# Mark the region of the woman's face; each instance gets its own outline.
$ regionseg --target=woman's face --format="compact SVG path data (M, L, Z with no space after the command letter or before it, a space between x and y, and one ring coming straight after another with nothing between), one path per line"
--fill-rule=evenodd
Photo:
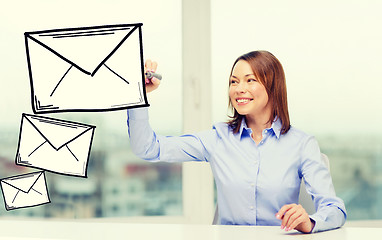
M266 117L270 117L271 111L271 105L268 100L268 95L264 86L261 82L256 79L251 67L248 62L243 60L239 60L234 66L230 81L229 94L230 100L233 106L239 114L244 115L254 116L267 115Z

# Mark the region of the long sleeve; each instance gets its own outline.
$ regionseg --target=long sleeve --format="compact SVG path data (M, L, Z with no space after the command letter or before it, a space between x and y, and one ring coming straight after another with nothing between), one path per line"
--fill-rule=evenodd
M130 139L130 144L133 152L139 157L145 160L152 161L180 162L185 161L207 161L208 154L204 145L200 137L211 135L211 131L198 134L176 136L161 136L156 134L152 129L149 123L148 110L147 108L140 108L138 109L131 109L127 111L127 118L128 132Z
M320 150L317 141L311 136L307 141L302 154L302 175L306 183L307 192L311 194L317 211L309 217L315 221L315 226L312 232L323 231L338 228L344 225L346 218L346 211L344 203L341 199L336 196L329 169L325 165L320 158Z
M252 130L243 122L239 133L233 133L232 128L226 123L215 124L212 129L207 131L175 137L157 135L149 126L148 110L144 108L128 110L128 117L127 122L131 148L136 155L145 160L154 161L179 162L184 161L208 161L211 166L217 189L220 222L224 224L253 225L278 225L282 222L275 218L275 214L283 205L298 202L298 192L300 188L301 177L303 177L308 191L313 197L317 212L309 217L316 222L313 232L329 230L340 227L344 224L346 217L346 212L344 204L340 198L336 197L330 173L320 158L320 151L317 141L312 137L292 127L287 134L281 135L281 122L277 121L273 123L271 128L264 130L263 140L257 145L250 136Z

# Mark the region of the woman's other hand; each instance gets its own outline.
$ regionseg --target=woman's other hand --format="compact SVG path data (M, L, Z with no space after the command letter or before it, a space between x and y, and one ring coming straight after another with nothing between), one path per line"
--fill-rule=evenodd
M285 229L285 231L289 231L293 229L297 230L304 233L310 233L312 230L315 224L313 220L311 220L308 214L304 208L300 205L294 204L289 204L283 206L276 215L276 219L282 220L281 227L281 229Z
M159 87L161 81L158 79L154 77L150 79L147 78L145 74L145 78L146 92L148 93L153 91ZM155 72L157 68L158 63L149 59L145 61L145 73L148 72Z

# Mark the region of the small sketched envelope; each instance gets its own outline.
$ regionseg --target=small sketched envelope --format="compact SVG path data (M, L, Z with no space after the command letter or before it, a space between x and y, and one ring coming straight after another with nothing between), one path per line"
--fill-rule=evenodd
M87 167L95 126L87 125L79 123L32 115L24 114L22 116L18 147L15 161L16 165L20 165L28 167L32 167L66 175L86 177Z
M41 172L27 173L29 174L20 175L2 179L0 182L3 194L6 210L11 210L19 208L30 207L50 203L44 172L40 171Z
M25 42L31 89L31 100L34 113L62 112L77 111L83 112L92 111L107 111L148 106L146 94L143 57L141 23L136 24L127 24L74 28L46 30L25 33Z

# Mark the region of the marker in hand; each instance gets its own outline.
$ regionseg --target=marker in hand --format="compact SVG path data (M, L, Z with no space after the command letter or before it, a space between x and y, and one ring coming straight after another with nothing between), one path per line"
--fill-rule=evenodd
M146 72L145 75L148 79L152 79L154 77L160 80L162 79L162 76L160 74L152 72Z

